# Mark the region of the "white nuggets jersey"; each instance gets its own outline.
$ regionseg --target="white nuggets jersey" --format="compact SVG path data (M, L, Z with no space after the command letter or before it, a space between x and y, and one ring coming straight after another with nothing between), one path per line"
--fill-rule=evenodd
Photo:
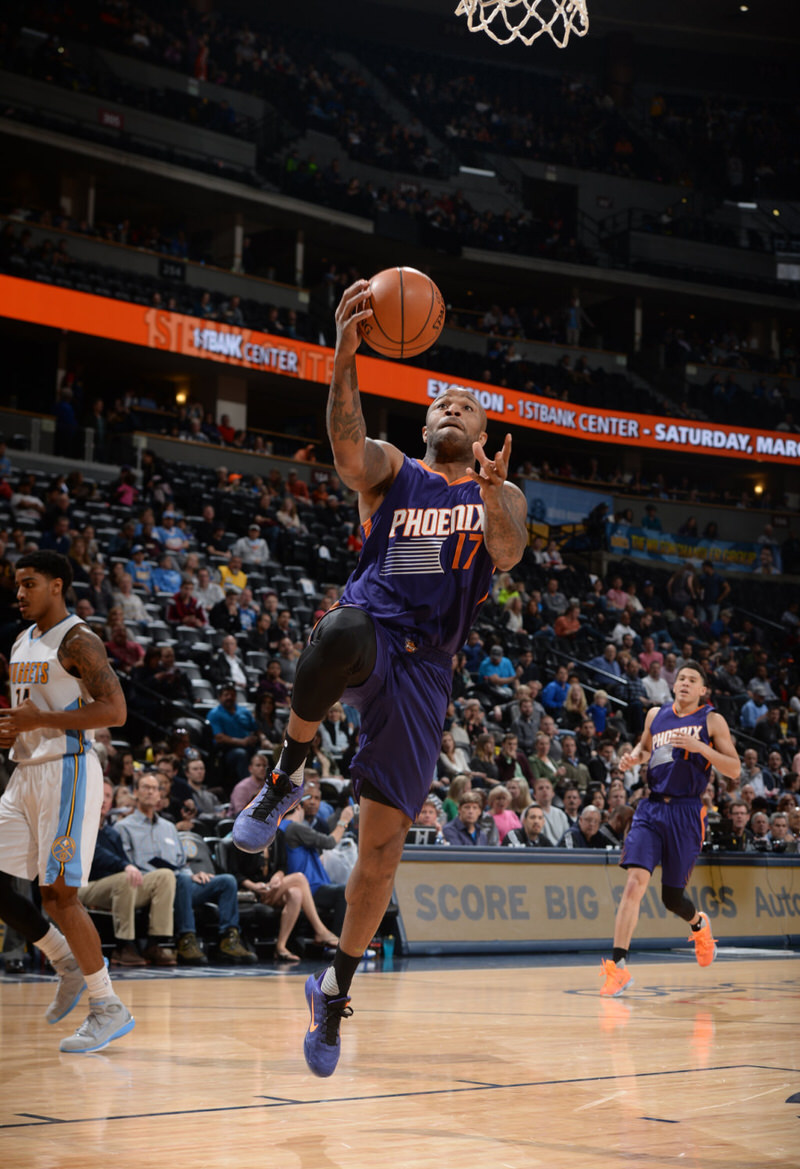
M18 706L28 697L39 709L57 711L77 710L93 701L82 681L68 673L58 659L59 648L67 632L77 625L84 624L78 616L70 615L38 637L34 635L35 624L20 634L13 646L10 661L10 685L12 706ZM24 732L17 736L10 757L19 764L52 760L68 755L82 755L91 749L94 730L64 730L45 728Z

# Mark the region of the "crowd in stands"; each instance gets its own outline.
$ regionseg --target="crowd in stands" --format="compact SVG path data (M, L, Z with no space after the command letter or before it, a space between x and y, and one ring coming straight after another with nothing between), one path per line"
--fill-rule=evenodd
M15 72L20 72L34 79L54 84L74 92L91 95L102 101L111 102L188 123L193 129L205 129L250 140L256 137L256 126L252 119L235 111L226 99L216 102L173 89L159 89L134 83L115 76L108 67L101 68L93 58L91 65L78 63L61 37L50 36L30 52L18 37L2 41L2 65Z
M385 63L383 77L423 121L434 108L448 146L466 161L471 161L476 149L599 171L625 177L661 178L653 154L617 110L612 99L581 79L565 76L557 79L528 70L499 70L486 66L403 52Z
M65 86L214 129L259 141L255 168L116 131L123 147L260 186L273 180L303 199L374 218L386 215L413 218L422 244L446 251L469 246L588 264L597 263L596 251L578 238L576 226L557 214L537 217L524 208L521 191L513 195L504 215L471 206L457 191L440 196L425 188L425 178L445 177L478 151L494 151L662 182L670 169L607 96L585 81L453 61L380 47L384 80L411 109L411 118L399 120L375 91L367 66L353 64L353 51L372 64L375 46L347 41L348 63L343 65L324 36L271 23L259 27L212 11L200 14L187 10L166 12L123 0L110 0L79 23L78 35L175 69L190 76L254 94L271 102L276 114L269 130L236 113L227 98L215 103L168 88L147 90L76 65L65 39L74 29L53 11L36 12L37 22L52 34L33 52L15 33L0 42L0 54L7 65ZM334 135L348 159L421 178L383 184L362 180L336 160L322 167L296 147L285 158L284 144L295 143L312 127ZM766 158L789 158L790 122L781 122L774 109L737 117ZM676 120L662 97L663 115L649 120L662 127L649 138L657 145ZM648 229L683 231L687 223L667 210ZM19 107L8 114L50 125L52 112ZM103 140L113 131L75 121L74 132ZM694 280L719 280L718 272L681 266ZM764 278L743 275L743 286L764 284ZM434 133L442 133L448 147L438 146ZM697 220L693 232L703 234L705 221ZM746 246L761 247L756 232ZM438 112L435 127L430 123L432 107ZM689 170L687 185L698 180ZM758 171L770 169L762 159Z
M309 316L293 309L282 309L259 300L214 292L176 279L133 272L125 268L77 259L70 253L69 242L66 238L46 239L39 244L33 242L32 232L24 225L7 220L0 230L0 272L54 283L68 288L195 316L202 319L255 328L264 332L293 339L309 339ZM183 246L182 233L178 233L178 246Z
M800 129L797 107L793 102L749 102L720 95L702 97L688 94L658 94L652 97L649 116L654 138L676 145L683 151L689 168L701 185L723 190L729 199L743 200L764 197L797 198L800 193L800 160L790 144L796 143Z
M2 210L11 221L53 230L55 232L67 232L107 242L112 242L182 260L205 261L206 257L201 248L193 245L184 226L133 223L127 218L114 222L97 218L91 224L85 219L77 219L66 214L60 209L54 210L47 208L37 210L5 203Z
M308 27L301 31L281 22L248 20L216 10L164 9L140 0L104 0L77 21L65 11L20 9L20 23L47 29L55 38L38 55L57 79L75 84L80 75L62 41L71 34L220 86L267 98L300 130L314 124L335 134L352 158L366 153L371 161L391 168L438 174L444 161L428 134L432 110L436 111L435 133L443 132L451 153L468 158L474 150L501 152L615 174L697 185L708 176L718 188L720 174L726 176L729 193L791 194L798 180L796 153L790 148L796 137L796 111L789 102L743 104L721 96L655 95L641 129L623 116L608 93L584 77L553 77L527 69L495 69L484 63L459 61L349 38L341 47L371 66L376 59L383 63L381 78L416 115L410 124L399 124L381 105L366 73L333 58L331 39ZM241 132L245 122L228 104L198 103L172 90L167 99L179 105L175 114L227 132ZM13 64L15 39L8 37L3 57Z
M353 214L375 219L385 215L405 216L414 221L420 243L439 251L456 251L463 246L503 252L512 252L578 263L596 263L595 255L576 239L560 215L555 214L544 220L528 212L509 209L500 214L490 210L480 211L469 202L460 190L433 192L421 182L401 179L390 185L380 185L348 175L337 159L321 167L313 155L303 159L296 150L290 150L285 161L282 179L283 191L303 199Z
M762 373L780 378L796 378L800 374L796 330L789 328L783 330L779 338L779 356L767 354L755 339L749 339L743 327L728 321L721 324L712 331L702 332L696 329L690 334L678 328L670 328L664 331L661 340L665 350L665 361L668 366L690 363L715 366L736 371Z
M73 569L70 605L102 638L128 698L126 727L98 734L98 749L109 783L105 816L114 857L96 855L95 882L133 865L146 873L154 866L137 846L138 833L161 819L182 835L159 828L175 875L174 950L165 924L149 923L144 954L124 932L115 937L114 959L124 965L252 961L268 952L291 962L298 947L331 944L341 924L346 877L357 850L357 815L349 804L349 764L357 742L359 713L337 703L324 721L307 762L321 801L302 805L271 854L244 864L225 840L233 816L255 793L282 740L299 653L312 624L334 604L361 544L353 497L326 467L315 468L308 482L292 470L258 477L164 463L146 451L139 476L124 467L115 481L101 486L78 471L49 479L21 471L0 442L0 616L2 704L8 704L7 653L19 626L15 605L14 563L35 546L64 553ZM696 659L708 675L712 701L727 717L743 759L736 781L710 776L708 848L796 852L800 829L800 676L796 667L800 622L793 589L728 581L710 565L701 572L612 565L607 578L590 575L565 544L536 537L514 573L501 573L461 652L454 656L452 694L430 796L417 824L438 844L617 848L637 802L647 794L646 770L621 771L617 760L640 733L648 707L666 702L681 662ZM751 590L771 588L770 610L779 620L759 623ZM84 900L96 906L101 893L93 887Z

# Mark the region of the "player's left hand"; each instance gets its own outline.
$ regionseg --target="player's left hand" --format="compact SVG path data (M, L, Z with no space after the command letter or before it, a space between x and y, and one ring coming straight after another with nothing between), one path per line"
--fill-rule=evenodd
M485 498L488 491L502 489L507 477L512 442L511 435L506 434L502 450L497 452L493 459L489 459L483 446L477 442L473 443L473 453L479 465L479 469L467 468L467 474L480 486L482 498Z
M690 752L691 753L702 753L706 745L702 740L684 731L678 730L672 731L671 743L673 748Z
M5 735L11 733L15 736L23 732L38 728L42 725L41 720L42 711L28 698L19 705L10 709L0 711L0 734Z

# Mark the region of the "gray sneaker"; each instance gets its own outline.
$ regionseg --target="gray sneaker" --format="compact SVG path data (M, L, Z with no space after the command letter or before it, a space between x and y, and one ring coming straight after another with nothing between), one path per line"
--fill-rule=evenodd
M123 1036L133 1029L135 1022L134 1018L122 1002L116 996L90 1002L90 1012L85 1020L73 1035L62 1040L60 1044L60 1051L71 1053L89 1053L98 1051L104 1048L112 1041Z
M84 976L73 956L71 956L60 961L55 968L58 976L58 984L55 996L45 1013L46 1020L50 1025L58 1022L71 1012L78 1002L86 985Z

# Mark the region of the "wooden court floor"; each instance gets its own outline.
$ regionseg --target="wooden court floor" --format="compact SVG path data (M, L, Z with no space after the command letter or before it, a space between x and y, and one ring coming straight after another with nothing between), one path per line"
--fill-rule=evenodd
M0 1098L0 1160L4 1169L129 1169L263 1166L288 1169L548 1167L578 1169L800 1166L800 961L789 956L759 959L732 953L701 971L687 955L672 953L635 960L636 986L621 1000L600 1000L597 965L544 965L531 956L503 968L465 968L450 961L357 975L353 998L354 1016L343 1024L343 1056L335 1077L319 1081L306 1072L301 1050L307 1015L301 976L274 972L265 977L155 977L119 983L138 1024L131 1034L95 1056L61 1056L57 1041L73 1029L80 1012L52 1028L41 1019L53 985L32 979L0 983L3 1089Z

